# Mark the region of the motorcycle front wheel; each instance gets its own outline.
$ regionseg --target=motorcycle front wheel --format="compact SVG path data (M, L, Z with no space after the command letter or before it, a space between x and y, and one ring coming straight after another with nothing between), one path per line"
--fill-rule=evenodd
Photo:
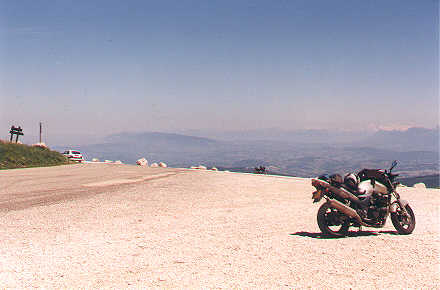
M324 203L318 210L317 218L317 222L319 227L323 234L329 237L342 237L347 235L350 224L350 220L348 216L338 211L337 209L333 208L328 204Z
M407 235L412 233L415 227L416 222L415 220L415 216L412 209L409 205L406 205L405 208L408 215L405 215L402 211L400 207L398 207L396 212L395 213L391 213L391 219L394 226L398 233L403 235Z

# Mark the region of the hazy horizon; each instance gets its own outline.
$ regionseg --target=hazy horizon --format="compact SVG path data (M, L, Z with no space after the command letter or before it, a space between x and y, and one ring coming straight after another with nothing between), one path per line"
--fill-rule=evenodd
M11 125L21 125L29 136L38 136L38 123L42 120L46 134L102 136L127 131L189 132L194 131L244 131L275 128L280 130L325 129L354 131L386 129L400 130L411 127L436 128L439 123L439 59L438 55L439 13L438 1L225 1L217 2L195 1L127 1L37 1L18 2L0 0L0 136L6 136Z
M176 135L205 138L217 141L224 141L228 142L233 141L273 141L293 144L297 143L322 144L335 145L339 144L348 146L355 141L371 137L380 132L399 133L404 133L411 129L420 129L430 131L430 134L440 134L440 127L430 128L421 127L399 128L381 128L352 130L334 129L309 129L286 130L278 128L262 128L250 130L227 130L199 129L151 131L146 130L130 131L116 131L109 134L70 134L53 132L43 125L42 141L51 146L59 147L66 146L79 146L106 143L115 136L130 136L157 133L164 135ZM35 125L33 129L25 131L25 135L20 137L21 141L26 144L33 144L37 142L39 138L38 133L39 128ZM10 136L6 130L0 139L9 140Z

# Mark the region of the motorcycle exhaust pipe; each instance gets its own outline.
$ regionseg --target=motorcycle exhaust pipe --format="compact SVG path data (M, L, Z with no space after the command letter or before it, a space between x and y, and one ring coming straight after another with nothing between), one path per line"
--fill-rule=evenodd
M340 196L341 198L350 200L351 201L356 203L360 203L360 201L358 197L346 190L342 188L338 188L333 186L329 184L328 189L334 193Z
M340 197L344 199L347 199L357 204L360 204L361 202L359 198L350 192L346 190L343 188L338 188L331 185L327 182L322 180L317 179L313 179L312 181L312 185L316 187L323 187L336 194Z
M359 224L365 226L369 226L363 222L361 218L355 210L351 208L336 200L332 199L328 199L327 202L332 207L343 213L348 216L355 219Z

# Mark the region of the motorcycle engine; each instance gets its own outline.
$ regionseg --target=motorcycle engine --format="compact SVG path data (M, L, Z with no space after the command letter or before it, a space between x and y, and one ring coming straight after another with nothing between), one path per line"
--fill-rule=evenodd
M370 219L379 221L380 220L386 217L388 210L388 202L387 197L380 194L374 194L371 204L368 209L367 216Z

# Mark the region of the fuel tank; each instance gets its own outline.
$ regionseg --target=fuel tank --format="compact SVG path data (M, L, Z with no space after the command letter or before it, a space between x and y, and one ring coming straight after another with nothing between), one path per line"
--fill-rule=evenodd
M369 180L365 180L359 183L358 187L358 191L361 193L369 195L371 195L373 192L383 194L387 194L388 192L387 187L381 183L376 181L374 182L373 183L371 179L367 179Z

